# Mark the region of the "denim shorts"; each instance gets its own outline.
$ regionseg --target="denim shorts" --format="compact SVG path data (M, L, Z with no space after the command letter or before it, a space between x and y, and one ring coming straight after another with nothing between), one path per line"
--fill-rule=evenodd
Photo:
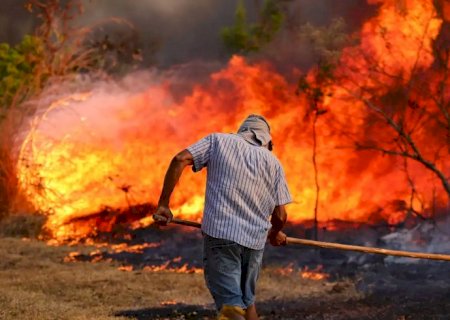
M205 234L204 239L203 261L204 263L204 273L206 284L214 299L217 309L220 310L223 305L237 306L245 309L254 303L256 282L258 278L262 260L264 249L256 250L245 247L229 240L214 238Z

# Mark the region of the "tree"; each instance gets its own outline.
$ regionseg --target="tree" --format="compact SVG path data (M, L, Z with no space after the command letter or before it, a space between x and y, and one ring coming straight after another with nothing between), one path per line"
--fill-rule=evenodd
M300 77L297 87L297 94L305 97L308 105L305 120L312 120L311 126L312 142L312 160L314 171L316 195L314 210L314 233L313 238L317 241L318 233L318 207L320 199L319 168L317 162L317 124L319 117L327 112L323 104L324 95L330 94L329 90L334 80L334 74L342 49L349 41L344 31L345 26L343 20L338 19L333 21L329 27L322 27L316 28L309 24L304 25L300 31L300 36L309 40L313 49L316 59L312 70L309 74L305 74Z
M237 53L246 54L258 51L272 40L281 27L284 17L279 5L275 0L265 0L262 9L258 11L258 22L252 24L247 21L247 13L242 1L239 2L235 13L235 21L234 26L222 28L221 35L225 46L233 53Z
M416 165L422 166L439 181L448 201L450 197L449 171L450 133L449 47L448 45L449 23L439 19L438 2L425 1L413 3L415 7L406 6L399 9L392 4L386 2L381 13L394 11L397 16L396 25L392 25L392 21L381 16L365 24L359 44L339 49L335 52L330 51L331 58L336 52L338 59L327 59L325 55L318 54L319 60L315 69L299 80L299 92L307 97L314 127L318 116L328 111L336 114L343 113L338 117L331 117L326 121L335 128L339 128L340 134L346 136L351 148L358 151L368 151L398 157L402 160L405 177L411 190L411 197L408 203L400 200L396 205L407 213L411 213L421 217L432 216L434 209L428 209L428 213L418 212L424 208L418 208L416 203L423 202L414 180L418 178L411 175L411 168ZM329 37L313 28L308 34L316 34L320 40L317 47L321 47L320 43L330 43ZM358 127L349 127L348 123L355 114L360 118ZM324 97L328 97L327 103L323 105ZM429 204L435 200L428 199Z
M93 79L108 76L122 70L118 65L122 66L123 61L136 62L140 61L139 50L134 46L124 46L122 42L108 41L106 48L104 42L96 42L92 34L96 28L110 22L117 25L126 26L135 37L135 32L129 23L120 19L111 19L90 27L73 27L73 20L83 13L82 0L76 0L62 1L58 0L29 0L25 7L41 21L33 35L25 35L21 43L13 47L5 43L0 44L0 218L9 211L15 210L15 204L26 202L17 200L20 195L17 178L16 165L17 161L16 138L20 133L26 120L35 113L35 104L26 103L30 99L38 97L42 90L54 83L73 80L81 73L88 73ZM112 63L105 63L104 59L105 53L117 53L118 58ZM18 159L23 162L27 159Z

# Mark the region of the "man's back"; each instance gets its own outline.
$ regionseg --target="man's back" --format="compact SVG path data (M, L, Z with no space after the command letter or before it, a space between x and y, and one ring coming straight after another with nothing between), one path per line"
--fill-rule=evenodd
M176 155L172 160L166 173L155 216L162 216L168 219L160 224L167 224L173 217L169 204L171 195L185 167L191 166L195 172L207 167L207 182L205 208L202 222L203 238L203 261L205 281L214 300L221 319L258 319L255 304L256 282L260 271L266 237L274 247L286 244L286 235L281 231L286 222L287 217L285 206L291 199L280 162L270 152L273 146L269 123L263 116L251 114L243 122L238 130L238 134L211 134Z
M194 159L193 171L197 171L206 166L208 171L205 206L202 228L203 232L213 237L235 241L243 246L255 249L262 249L266 240L267 232L270 227L269 217L275 206L290 202L290 196L285 181L283 172L279 162L268 149L248 143L240 134L222 134L216 133L208 136L188 148Z

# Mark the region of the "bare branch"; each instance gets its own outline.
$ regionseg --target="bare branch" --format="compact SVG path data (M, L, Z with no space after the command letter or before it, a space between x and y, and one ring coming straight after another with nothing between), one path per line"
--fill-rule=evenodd
M448 180L442 172L438 169L434 163L425 159L419 150L412 138L411 135L405 132L404 128L400 125L390 116L382 109L374 104L366 98L361 98L361 99L369 109L377 113L387 122L389 126L393 128L406 143L412 152L400 152L393 150L386 150L379 148L378 150L388 154L404 156L412 159L420 163L430 170L435 173L440 180L449 198L450 198L450 184ZM376 148L372 148L372 149L376 150Z

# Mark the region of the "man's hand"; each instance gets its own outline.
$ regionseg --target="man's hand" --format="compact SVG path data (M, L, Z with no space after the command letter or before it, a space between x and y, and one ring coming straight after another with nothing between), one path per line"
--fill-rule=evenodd
M164 183L162 191L158 202L158 206L153 218L157 224L162 225L166 225L172 221L173 215L169 207L170 198L175 186L179 180L182 172L186 166L193 164L193 156L189 151L185 149L177 154L172 160L167 171L164 179ZM162 220L161 216L168 219ZM159 219L156 215L160 216Z
M169 207L167 206L159 205L153 217L156 223L160 225L168 225L171 221L173 217L173 215ZM163 220L162 220L156 216L161 216L167 219Z
M286 234L281 231L275 232L271 230L269 231L268 238L269 240L271 245L274 246L285 246L287 243L287 238Z

